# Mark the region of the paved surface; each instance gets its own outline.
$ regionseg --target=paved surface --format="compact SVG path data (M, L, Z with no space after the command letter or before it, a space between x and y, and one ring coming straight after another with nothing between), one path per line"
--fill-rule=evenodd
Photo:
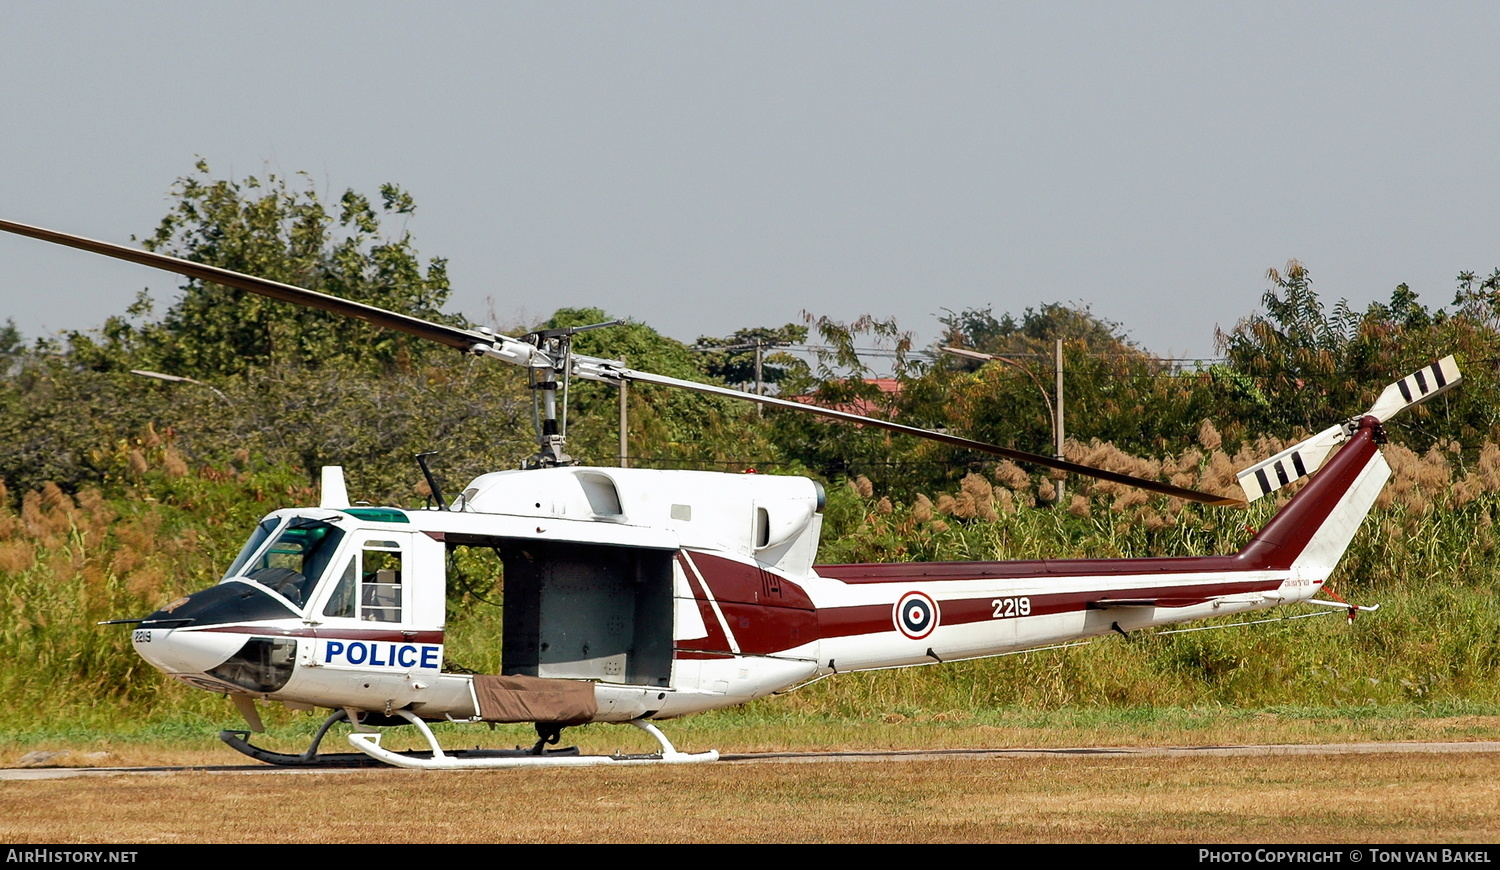
M920 750L879 752L730 754L721 756L721 761L748 763L771 761L782 762L846 762L937 759L955 757L980 758L1004 758L1066 756L1105 756L1142 757L1319 755L1394 753L1500 753L1500 741L1478 741L1474 742L1415 742L1275 745L1224 745L1145 747L1104 747Z
M919 750L861 752L802 752L731 754L722 755L720 763L744 764L759 763L842 763L934 760L956 758L984 759L997 758L1096 756L1140 757L1331 755L1413 753L1500 753L1500 741L1418 742L1264 745L1224 745L1145 747L1103 747ZM0 780L36 780L91 776L136 775L165 775L187 772L233 774L276 774L329 773L372 768L285 768L259 764L190 767L88 768L45 767L0 769Z

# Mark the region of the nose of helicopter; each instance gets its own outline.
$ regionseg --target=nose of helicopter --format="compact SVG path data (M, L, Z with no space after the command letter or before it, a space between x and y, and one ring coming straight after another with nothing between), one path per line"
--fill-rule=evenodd
M165 673L173 675L197 675L216 669L244 648L249 638L242 628L263 621L296 616L284 604L253 582L231 580L174 601L141 621L133 633L132 639L135 650L144 660Z
M236 653L246 642L245 635L202 630L171 628L138 628L133 634L133 647L144 660L165 673L175 675L205 673L223 663Z

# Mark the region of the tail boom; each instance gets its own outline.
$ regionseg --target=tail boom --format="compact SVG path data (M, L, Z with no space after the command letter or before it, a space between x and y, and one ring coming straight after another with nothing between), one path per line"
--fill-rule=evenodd
M1378 418L1362 418L1348 442L1237 555L1133 559L1040 560L1024 562L914 563L818 566L806 589L817 607L820 666L839 671L880 668L1004 654L1103 634L1266 608L1311 598L1327 580L1390 474L1377 445L1383 438Z

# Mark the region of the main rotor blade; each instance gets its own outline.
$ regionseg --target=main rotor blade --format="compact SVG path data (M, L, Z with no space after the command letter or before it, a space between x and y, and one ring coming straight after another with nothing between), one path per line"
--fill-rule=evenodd
M1243 506L1245 502L1237 498L1201 492L1051 457L998 446L920 428L822 407L737 391L733 389L616 367L616 377L610 378L607 368L598 379L635 381L674 387L808 413L910 435L962 448L1117 483L1186 500L1221 506Z
M132 262L280 300L355 318L374 325L399 331L465 351L471 351L476 344L494 342L495 337L464 329L444 325L318 292L217 267L143 250L8 221L0 220L1 230Z
M426 339L467 352L478 352L524 366L539 349L511 338L443 325L303 288L166 255L0 219L0 230L120 259L284 301L345 316ZM577 375L591 379L617 382L622 379L668 386L819 415L914 436L1017 461L1109 481L1191 501L1224 506L1241 506L1245 502L1229 497L1195 491L1155 481L869 417L625 368L613 361L576 355L573 360Z

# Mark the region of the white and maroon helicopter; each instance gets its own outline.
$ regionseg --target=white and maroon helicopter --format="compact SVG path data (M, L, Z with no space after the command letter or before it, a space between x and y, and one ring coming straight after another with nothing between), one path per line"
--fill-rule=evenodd
M219 584L177 600L135 623L133 646L152 666L193 686L230 695L253 731L263 731L254 700L333 710L304 754L282 754L253 746L246 730L220 733L232 747L264 762L293 765L365 762L429 769L711 761L718 752L678 752L652 721L740 704L836 673L903 667L1007 654L1104 635L1297 603L1362 610L1317 596L1391 473L1379 450L1388 418L1459 384L1460 373L1451 355L1386 388L1371 408L1239 473L1244 500L1214 495L866 417L633 370L616 361L571 353L570 330L544 331L517 338L434 323L212 266L1 220L1 229L360 319L528 369L540 410L539 450L524 469L480 475L440 509L351 506L341 468L323 468L321 504L273 511L259 523ZM1318 472L1239 553L1221 556L992 562L815 565L825 492L809 478L574 465L565 452L558 412L571 378L660 384L834 417L1210 504L1243 505ZM505 598L501 675L444 671L446 552L466 545L493 548L503 560ZM643 756L590 756L548 748L566 725L629 722L652 735L661 751ZM540 739L532 749L444 751L427 722L534 723ZM417 727L431 751L398 753L381 746L380 725ZM318 753L327 730L345 719L354 753Z

